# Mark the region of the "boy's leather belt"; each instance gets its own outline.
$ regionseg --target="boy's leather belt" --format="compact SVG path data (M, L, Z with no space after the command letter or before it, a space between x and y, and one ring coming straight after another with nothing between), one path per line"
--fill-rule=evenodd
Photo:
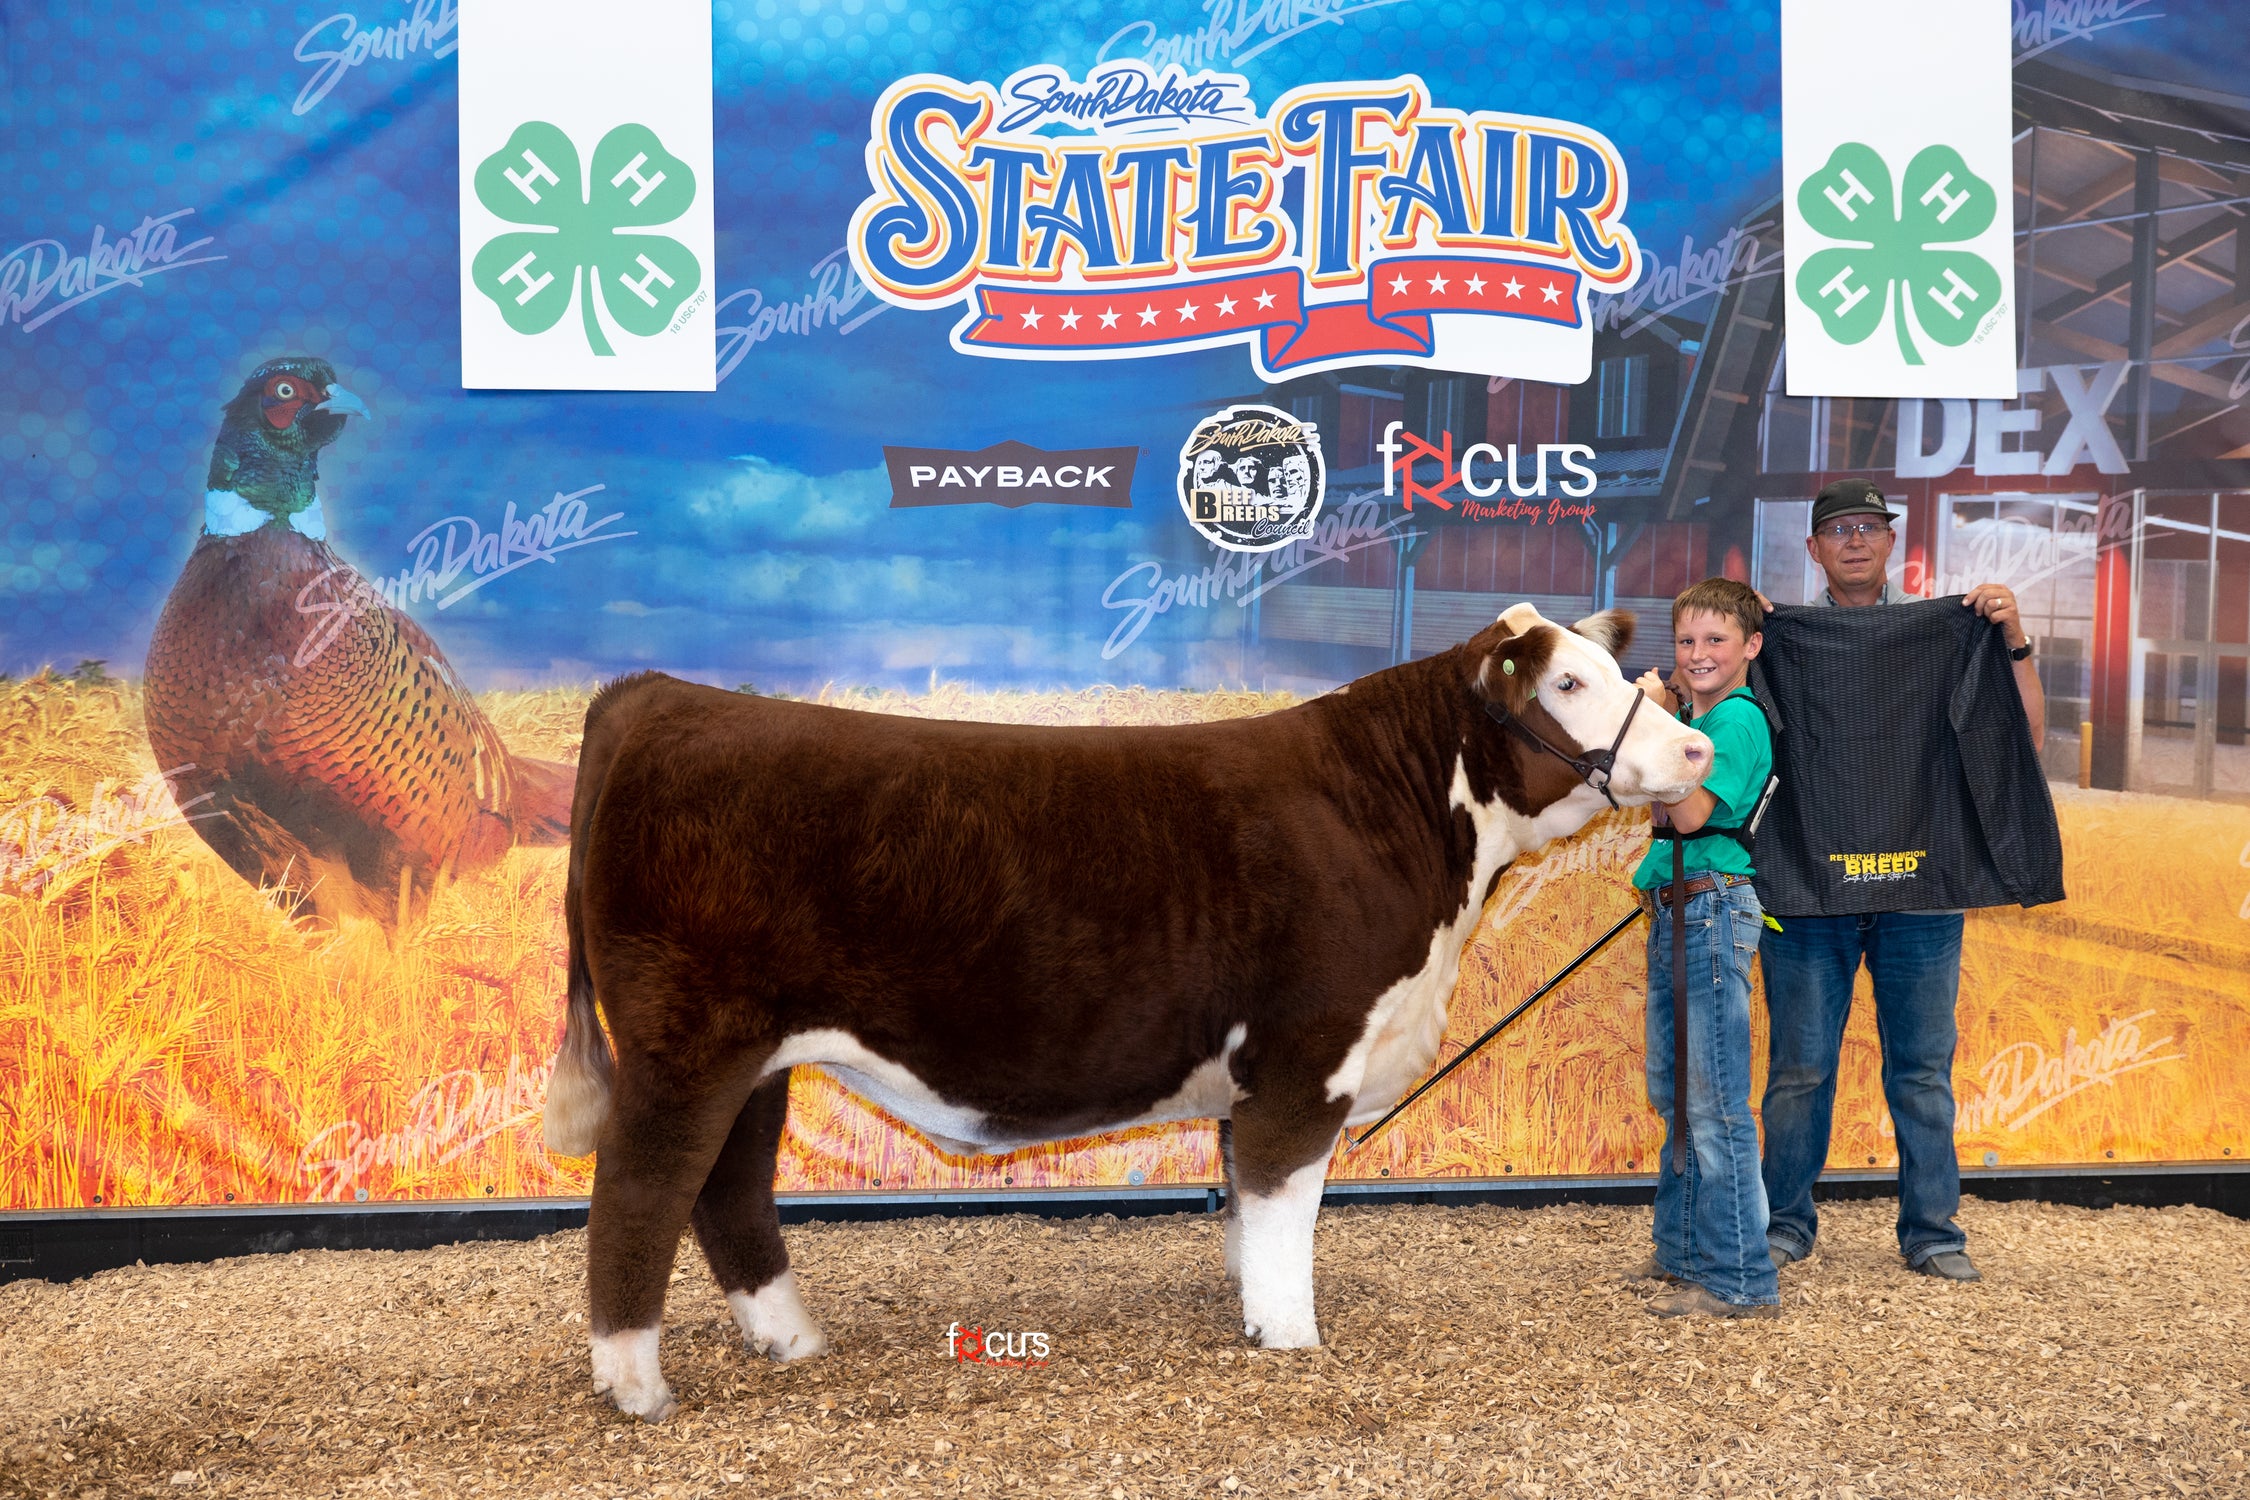
M1686 880L1683 887L1668 883L1654 891L1640 892L1644 908L1652 911L1658 906L1671 907L1675 890L1683 890L1686 898L1747 881L1745 877L1722 873L1695 876Z

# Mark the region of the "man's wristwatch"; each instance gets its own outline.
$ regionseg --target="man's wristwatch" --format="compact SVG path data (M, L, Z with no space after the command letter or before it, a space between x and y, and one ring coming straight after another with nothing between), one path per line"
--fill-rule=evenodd
M2033 652L2033 643L2029 636L2021 646L2011 648L2008 653L2011 660L2015 662L2021 662L2029 658Z

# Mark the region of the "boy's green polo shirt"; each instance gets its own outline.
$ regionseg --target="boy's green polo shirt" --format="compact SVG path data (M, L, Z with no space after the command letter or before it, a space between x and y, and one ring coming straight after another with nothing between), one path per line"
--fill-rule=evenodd
M1691 717L1685 722L1707 735L1713 743L1713 768L1701 785L1718 800L1708 827L1739 827L1750 816L1773 771L1772 739L1764 713L1747 689L1737 689L1700 718ZM1755 873L1748 851L1730 837L1710 837L1682 841L1687 874L1717 872L1749 877ZM1670 840L1655 840L1631 880L1636 889L1653 890L1672 880L1672 845Z

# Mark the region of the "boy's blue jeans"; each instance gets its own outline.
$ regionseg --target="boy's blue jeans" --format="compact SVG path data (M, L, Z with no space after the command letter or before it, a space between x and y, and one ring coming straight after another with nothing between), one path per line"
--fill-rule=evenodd
M1766 1241L1767 1203L1760 1171L1758 1134L1749 1106L1751 1062L1750 970L1760 943L1763 913L1752 884L1745 882L1690 896L1686 906L1688 1052L1687 1109L1692 1145L1684 1175L1672 1170L1670 1146L1674 1055L1671 908L1656 907L1648 940L1647 1086L1650 1103L1666 1120L1666 1149L1659 1165L1654 1232L1656 1261L1667 1272L1734 1304L1772 1304L1778 1301L1776 1277Z
M1900 1158L1898 1240L1908 1262L1917 1267L1936 1254L1965 1248L1965 1237L1955 1222L1960 1196L1952 1075L1957 1040L1956 1011L1964 921L1961 914L1882 913L1831 917L1787 917L1764 941L1765 987L1771 1027L1769 1078L1763 1101L1766 1153L1763 1175L1772 1206L1771 1236L1803 1254L1810 1251L1818 1231L1812 1189L1828 1157L1840 1051L1856 974L1864 959L1872 977L1885 1092Z

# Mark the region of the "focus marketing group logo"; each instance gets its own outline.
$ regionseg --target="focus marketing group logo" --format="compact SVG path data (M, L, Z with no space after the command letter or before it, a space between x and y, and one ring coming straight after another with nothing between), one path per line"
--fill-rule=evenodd
M1016 1368L1044 1365L1049 1361L1050 1337L1046 1332L1017 1333L987 1332L981 1325L967 1328L955 1321L947 1331L948 1354L957 1363L973 1363Z
M1195 530L1217 546L1237 552L1269 552L1312 535L1325 492L1325 477L1315 425L1270 406L1244 403L1199 421L1182 446L1178 479L1181 504Z

